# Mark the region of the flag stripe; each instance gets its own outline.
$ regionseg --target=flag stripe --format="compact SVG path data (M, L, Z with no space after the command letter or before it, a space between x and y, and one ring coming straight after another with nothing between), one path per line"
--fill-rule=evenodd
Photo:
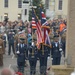
M40 7L41 19L42 30L43 40L44 44L49 45L49 47L51 43L50 40L49 36L50 30L49 31L48 21L46 19L46 17L43 11L42 12L42 8Z
M41 29L41 25L33 9L32 10L32 29L36 24L37 34L37 46L39 49L40 46L41 41L42 43L42 34Z
M35 17L33 9L32 10L32 28L35 29L36 29L36 26Z

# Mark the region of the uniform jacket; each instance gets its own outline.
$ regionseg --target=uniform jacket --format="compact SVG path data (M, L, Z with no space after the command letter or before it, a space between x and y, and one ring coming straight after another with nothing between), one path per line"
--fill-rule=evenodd
M55 43L56 42L52 42L52 46L51 53L52 57L61 57L61 51L59 49L59 42L57 42L57 47Z
M29 60L32 59L37 59L37 53L38 55L37 47L35 46L30 46L28 50L29 50Z
M5 52L3 40L1 38L0 40L0 54L3 54Z
M27 45L25 44L21 45L23 44L18 44L16 48L16 52L19 51L19 54L17 54L18 56L17 61L20 62L24 62L25 60L27 48Z
M41 43L41 47L39 51L38 49L38 57L41 56L46 56L47 58L48 54L49 50L50 50L48 46L43 45L43 48Z
M14 42L14 34L8 34L8 42L11 44L15 43Z

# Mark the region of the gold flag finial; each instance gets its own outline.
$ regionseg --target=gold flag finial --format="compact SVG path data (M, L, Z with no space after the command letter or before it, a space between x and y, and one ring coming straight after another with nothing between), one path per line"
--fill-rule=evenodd
M42 4L38 5L42 8Z
M38 20L38 16L36 16L37 18Z
M39 6L41 7L43 5L40 4Z

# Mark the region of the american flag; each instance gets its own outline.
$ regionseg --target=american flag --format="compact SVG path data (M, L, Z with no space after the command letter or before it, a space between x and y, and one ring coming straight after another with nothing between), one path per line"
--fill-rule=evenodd
M37 43L38 47L37 45L38 49L40 47L40 43L42 43L43 42L42 37L43 39L42 35L41 24L36 16L36 22L37 34Z
M46 17L43 11L42 10L41 6L40 8L40 12L41 16L40 14L41 18L41 25L43 26L42 29L43 40L44 44L48 45L49 47L51 43L50 40L49 36L50 30L48 25L49 25L46 19Z
M36 25L35 18L35 14L33 13L35 13L32 7L32 28L35 29L36 29Z
M37 47L39 48L40 43L42 43L42 33L41 28L41 24L38 19L38 18L35 13L33 9L32 7L32 17L34 17L32 24L33 23L32 25L36 25L37 33Z

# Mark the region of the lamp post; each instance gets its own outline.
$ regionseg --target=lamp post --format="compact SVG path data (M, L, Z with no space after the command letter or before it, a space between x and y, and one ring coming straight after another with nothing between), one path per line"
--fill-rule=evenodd
M33 6L33 0L27 1L29 0L23 0L22 5L22 13L21 11L22 15L22 20L24 21L28 20L26 21L29 21L29 10L33 7L34 8L38 8L35 6Z
M30 6L34 5L33 4L33 0L30 0Z
M22 5L22 19L23 21L27 20L28 22L29 14L29 1L27 0L23 0Z

